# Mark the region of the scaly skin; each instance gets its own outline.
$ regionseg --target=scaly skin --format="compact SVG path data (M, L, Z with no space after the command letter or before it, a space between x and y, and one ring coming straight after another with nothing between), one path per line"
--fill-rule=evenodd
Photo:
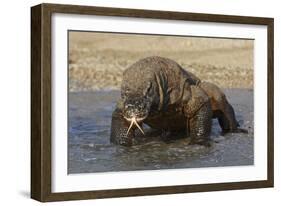
M121 98L115 110L112 115L111 134L110 141L113 143L128 146L132 145L132 141L136 127L132 127L127 136L127 131L130 124L128 119L135 117L139 120L139 124L145 123L152 128L157 130L174 132L181 131L186 131L186 136L191 144L198 144L209 145L209 139L212 123L212 118L218 118L221 127L224 132L243 132L244 130L237 128L239 126L235 118L234 110L227 100L224 94L216 85L206 82L202 82L193 74L184 70L175 62L169 59L158 57L148 57L137 62L127 69L123 74L123 79L121 89Z

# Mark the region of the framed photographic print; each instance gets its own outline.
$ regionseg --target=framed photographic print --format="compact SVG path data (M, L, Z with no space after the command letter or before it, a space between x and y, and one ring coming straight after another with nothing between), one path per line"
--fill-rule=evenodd
M143 10L50 4L41 4L31 8L31 175L31 197L42 202L99 198L196 192L273 187L274 172L273 165L274 144L273 135L273 19L269 18Z

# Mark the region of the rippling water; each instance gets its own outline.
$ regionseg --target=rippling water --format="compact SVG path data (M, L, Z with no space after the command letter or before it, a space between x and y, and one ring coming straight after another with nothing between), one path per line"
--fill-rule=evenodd
M211 139L213 140L212 146L208 148L203 146L193 145L188 145L185 138L169 141L163 141L159 136L152 133L147 135L145 138L140 134L136 139L137 145L131 147L127 147L112 145L109 141L111 118L111 114L115 106L116 101L120 95L118 91L81 92L77 93L69 93L68 150L68 173L84 173L114 171L148 170L157 169L192 168L222 166L230 166L251 165L254 163L253 134L253 90L232 89L225 91L227 96L234 108L239 122L242 127L249 129L249 134L228 134L224 136L220 136L220 129L216 120L213 120L213 125Z

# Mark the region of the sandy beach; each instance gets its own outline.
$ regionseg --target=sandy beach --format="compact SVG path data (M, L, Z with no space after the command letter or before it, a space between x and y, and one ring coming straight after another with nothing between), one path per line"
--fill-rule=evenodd
M224 39L214 38L178 37L146 35L112 34L104 33L81 32L69 32L69 89L71 92L76 91L93 91L103 89L119 89L122 78L122 74L125 69L139 59L149 56L160 56L170 58L174 60L184 68L192 72L203 80L212 82L223 88L253 88L253 40Z

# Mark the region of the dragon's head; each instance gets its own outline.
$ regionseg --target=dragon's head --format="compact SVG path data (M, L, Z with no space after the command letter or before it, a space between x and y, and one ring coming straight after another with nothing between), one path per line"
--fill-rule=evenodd
M144 133L141 128L139 124L141 124L148 116L150 112L152 103L152 100L149 94L151 88L151 84L150 84L145 88L141 90L140 91L140 87L136 92L135 89L125 88L122 89L121 94L123 101L123 111L122 109L123 116L126 120L130 122L131 124L128 130L129 133L129 131L133 125L135 125Z

